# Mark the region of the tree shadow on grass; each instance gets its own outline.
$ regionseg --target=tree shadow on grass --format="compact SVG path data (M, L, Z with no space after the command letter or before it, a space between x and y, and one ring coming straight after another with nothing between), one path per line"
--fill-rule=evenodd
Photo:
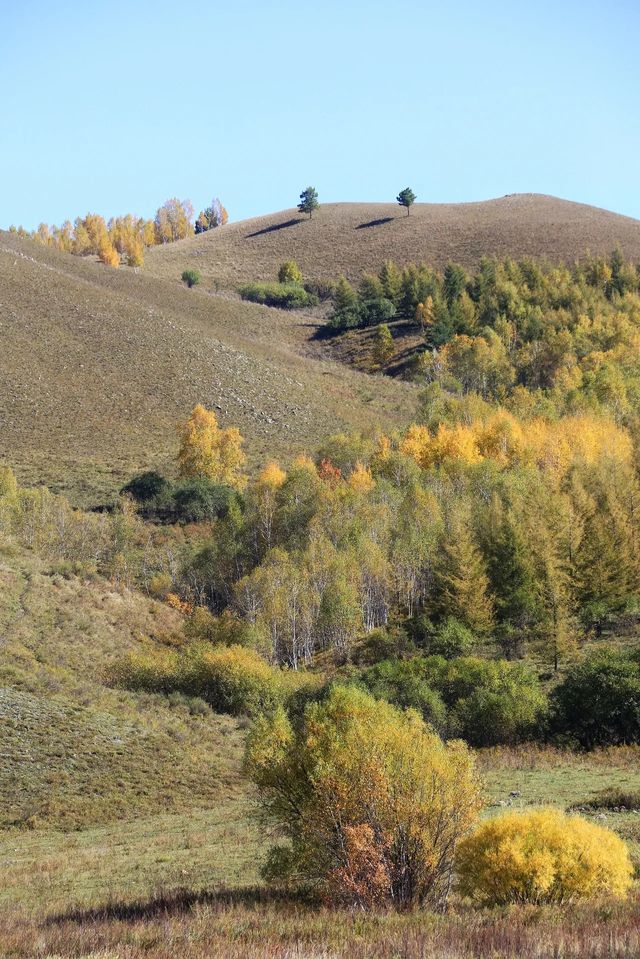
M354 228L359 230L364 229L380 226L393 221L396 218L388 216L390 217L375 219L358 225Z
M45 922L49 925L56 925L70 922L80 924L111 921L138 921L190 912L195 906L208 905L223 908L238 905L250 906L291 902L292 897L305 902L305 898L301 893L297 896L259 886L251 886L234 889L208 890L197 891L182 889L158 892L148 899L125 902L113 900L100 906L85 908L75 908L49 916Z
M303 218L295 218L287 221L269 226L247 235L246 239L268 234L274 232L291 227L303 222Z
M311 340L316 341L320 341L334 339L338 337L346 331L340 330L330 326L327 322L315 326L317 327L310 337Z

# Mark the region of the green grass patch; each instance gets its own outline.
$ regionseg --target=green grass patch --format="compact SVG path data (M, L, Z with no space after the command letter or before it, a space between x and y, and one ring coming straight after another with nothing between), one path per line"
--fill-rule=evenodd
M284 309L295 309L317 305L318 297L297 284L273 283L250 283L240 287L239 292L242 299L268 306Z

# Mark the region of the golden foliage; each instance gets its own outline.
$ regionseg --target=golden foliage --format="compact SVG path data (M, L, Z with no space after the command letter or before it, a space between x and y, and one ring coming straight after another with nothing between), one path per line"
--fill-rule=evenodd
M177 458L180 476L187 478L201 477L239 489L246 485L246 478L241 471L247 459L242 450L243 439L237 428L231 427L223 430L219 426L215 414L198 403L194 408L188 420L179 426L180 446Z
M358 461L350 475L348 481L349 486L356 492L365 494L371 491L375 484L370 470Z
M106 265L116 268L120 265L120 255L108 238L104 238L100 242L98 249L98 257L100 261Z
M516 902L559 902L596 897L604 894L624 899L630 889L633 871L627 847L617 835L608 829L577 816L570 816L551 808L522 813L505 814L482 823L475 832L460 844L457 860L462 892L488 905Z
M423 303L418 303L415 313L415 318L416 322L421 328L423 332L427 332L434 322L434 304L432 296L428 296Z
M190 200L182 201L175 197L168 200L157 210L155 220L155 239L158 244L173 242L185 238L193 233L193 221L194 211Z
M378 905L442 904L449 890L454 852L460 838L474 822L480 807L479 789L470 752L460 743L443 744L414 711L401 711L353 687L334 687L325 700L307 707L303 728L292 730L284 713L257 722L249 737L246 767L259 789L265 815L281 826L292 845L286 856L278 849L271 857L271 874L285 878L292 873L320 883L329 899L367 907Z
M276 461L269 461L260 473L258 477L258 482L259 486L268 488L272 490L276 490L282 486L286 479L286 473L279 465Z
M512 414L500 408L488 416L477 418L468 423L458 423L451 426L441 423L434 434L424 425L411 424L398 444L400 452L414 460L424 469L458 461L469 465L489 458L504 467L520 463L533 463L544 471L560 476L565 475L572 464L592 465L605 459L622 463L631 463L634 445L628 432L606 418L586 414L568 417L556 422L537 417L522 423Z

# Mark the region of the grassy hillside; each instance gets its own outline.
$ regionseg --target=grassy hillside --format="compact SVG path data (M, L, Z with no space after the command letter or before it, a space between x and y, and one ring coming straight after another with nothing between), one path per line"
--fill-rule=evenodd
M402 265L412 261L426 261L441 268L450 259L472 268L484 254L519 257L527 255L572 261L589 251L605 255L619 243L629 258L640 259L640 221L588 206L542 195L523 194L478 203L452 204L414 204L409 217L397 204L324 204L310 221L292 209L231 224L181 242L149 250L144 271L160 277L177 279L186 267L196 267L209 283L229 287L244 281L273 278L284 259L295 258L308 278L334 279L342 273L356 281L364 271L376 271L387 257Z
M0 457L16 467L21 480L71 492L76 501L91 503L112 492L135 470L166 465L175 452L175 425L198 401L216 410L223 425L237 425L246 438L248 451L253 459L312 447L328 434L344 428L410 420L416 389L382 378L377 382L334 362L320 362L302 354L302 347L313 327L306 318L210 295L204 290L188 290L172 277L170 282L127 269L115 270L0 232Z
M114 690L105 685L105 669L122 653L180 636L178 615L171 609L140 594L114 590L105 580L86 581L62 575L27 552L5 542L0 544L0 633L2 637L2 661L0 665L0 724L3 730L0 754L0 828L74 828L164 812L205 808L234 800L245 788L238 789L241 734L235 722L179 700L173 702Z

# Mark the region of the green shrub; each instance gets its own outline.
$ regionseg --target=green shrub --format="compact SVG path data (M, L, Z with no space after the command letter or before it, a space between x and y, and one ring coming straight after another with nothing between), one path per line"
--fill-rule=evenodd
M535 673L526 665L503 660L485 661L471 656L448 660L441 656L430 656L422 660L423 675L430 686L438 691L449 711L449 735L460 735L470 744L478 747L514 743L535 737L546 724L548 709L548 702Z
M142 653L131 653L116 663L110 668L108 678L113 685L140 692L159 693L169 694L175 691L179 691L176 678L178 674L179 655L176 651L162 650L155 650Z
M385 323L396 315L396 309L391 301L383 297L361 301L356 298L351 302L344 295L340 301L336 300L335 308L327 321L326 325L330 330L341 331L361 327L367 327Z
M631 888L633 870L628 850L623 841L612 831L576 816L570 817L560 811L547 808L524 813L505 814L482 823L473 834L463 840L458 848L457 861L461 892L487 905L530 902L537 903L562 902L608 895L623 899Z
M168 695L176 693L188 698L202 700L217 712L235 715L254 715L286 702L300 693L305 686L317 684L317 678L303 672L283 671L270 665L254 650L238 645L221 645L213 647L207 642L193 642L181 651L161 650L129 654L111 668L108 679L115 685L134 690Z
M219 616L214 616L207 607L196 606L184 622L184 633L187 638L194 641L203 640L213 645L236 645L255 648L259 642L255 626L251 623L237 617L227 609Z
M453 714L453 721L468 744L478 747L515 743L538 736L546 715L546 699L535 678L529 681L524 670L518 674L503 674L496 679L495 686L489 685L477 689L467 698L458 703Z
M178 681L183 692L189 696L201 698L219 712L233 715L254 714L271 709L285 697L280 672L268 664L255 652L240 646L222 646L211 648L204 644L196 644L188 648L180 659Z
M163 651L130 654L113 667L110 678L116 684L133 690L166 694L179 693L184 696L203 700L217 712L235 715L249 714L270 708L283 699L284 693L279 671L270 666L256 653L243 647L229 646L212 647L204 643L194 643L181 652Z
M312 306L318 303L317 297L300 286L295 284L269 283L250 283L239 288L240 295L243 299L269 306L285 309L294 309Z
M409 661L391 660L383 661L363 671L360 676L360 681L376 698L383 699L398 707L415 709L422 715L424 720L440 731L446 727L446 708L439 694L431 688L421 674L420 660L415 658Z
M485 661L470 657L451 660L443 674L440 687L434 682L452 712L452 731L458 731L467 742L477 747L516 743L537 736L546 721L548 702L535 673L526 665L503 660Z
M385 660L391 660L407 658L417 653L416 647L412 639L403 628L389 628L387 629L376 629L369 633L354 652L353 659L354 663L361 666L370 666Z
M197 285L201 282L201 275L198 270L192 269L187 269L183 271L181 277L182 281L190 288L191 288Z
M477 638L466 626L454 617L449 617L433 630L425 645L430 654L440 655L447 659L451 659L464 656L469 653L477 643Z
M396 309L393 302L383 297L363 301L359 305L359 321L358 325L367 327L385 323L394 317L396 313Z
M546 722L548 703L535 674L525 666L504 661L486 661L470 657L449 660L436 655L427 657L418 656L405 660L391 659L380 662L355 675L354 680L363 685L375 695L401 707L411 706L421 712L424 719L448 737L462 736L470 745L478 747L514 743L536 737Z
M640 663L632 657L609 649L600 649L572 669L556 690L554 698L556 709L556 730L578 741L580 745L588 749L600 746L628 744L640 742Z
M176 520L184 522L203 522L226 516L232 504L237 498L236 492L226 485L213 482L203 477L199 477L185 481L176 487L173 493L173 513Z

